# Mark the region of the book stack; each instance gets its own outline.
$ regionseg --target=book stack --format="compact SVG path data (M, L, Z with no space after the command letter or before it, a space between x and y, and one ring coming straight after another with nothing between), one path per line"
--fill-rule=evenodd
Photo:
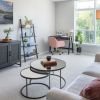
M43 60L45 61L41 61L41 64L48 69L52 69L50 68L53 67L57 65L57 62L54 60L49 60L51 61Z

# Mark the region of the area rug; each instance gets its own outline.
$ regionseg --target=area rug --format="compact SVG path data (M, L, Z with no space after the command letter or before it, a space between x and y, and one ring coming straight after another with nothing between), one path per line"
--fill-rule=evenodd
M35 58L34 58L30 60L25 63L23 61L22 66L23 67L20 67L16 65L10 66L12 67L5 68L1 70L0 71L0 100L30 100L24 97L20 94L20 90L25 84L25 79L20 76L20 71L25 68L30 67L30 62L35 60ZM66 88L80 73L87 67L92 64L94 60L94 56L81 55L69 54L71 55L64 54L60 55L54 54L55 55L47 54L42 56L39 58L44 58L48 55L50 55L53 57L51 58L56 58L64 60L66 63L66 68L62 70L62 75L66 80L66 85L64 89L66 89ZM52 88L55 87L59 88L59 79L56 77L52 77L51 80L51 86ZM39 89L33 87L32 93L34 94L38 94L41 89L43 90L43 87L39 87ZM44 82L42 83L48 84L48 78L44 79L38 80L34 80L31 82ZM41 100L46 100L46 98L41 98L43 99L38 99ZM56 72L54 73L59 74L59 72Z

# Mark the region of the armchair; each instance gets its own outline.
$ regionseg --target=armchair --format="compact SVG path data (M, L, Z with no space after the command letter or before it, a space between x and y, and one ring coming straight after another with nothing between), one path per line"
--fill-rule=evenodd
M85 98L70 92L63 90L55 88L54 88L50 90L47 95L47 99L45 100L89 100Z
M65 42L63 40L59 40L57 39L53 36L49 36L48 40L49 46L49 50L53 55L53 53L51 49L51 48L55 49L60 48L65 46Z

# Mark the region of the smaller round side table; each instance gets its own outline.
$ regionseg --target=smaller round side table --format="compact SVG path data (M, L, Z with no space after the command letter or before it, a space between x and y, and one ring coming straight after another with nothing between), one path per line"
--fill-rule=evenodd
M31 80L42 79L42 78L46 78L48 75L41 74L37 73L31 71L30 68L27 68L23 69L20 73L21 76L26 79L26 85L23 86L20 91L22 96L23 96L30 99L37 99L42 98L46 96L46 94L45 94L41 96L33 97L29 96L29 91L28 93L29 88L27 88L31 85L42 85L46 87L48 90L49 88L49 86L43 83L32 83ZM29 83L28 81L29 79ZM41 91L42 91L42 90L41 89ZM34 92L35 92L35 91L34 90Z

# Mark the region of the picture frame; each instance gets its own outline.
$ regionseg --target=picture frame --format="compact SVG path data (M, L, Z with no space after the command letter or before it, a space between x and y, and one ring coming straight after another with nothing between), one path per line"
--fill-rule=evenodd
M0 0L0 24L13 24L13 2L6 0Z

